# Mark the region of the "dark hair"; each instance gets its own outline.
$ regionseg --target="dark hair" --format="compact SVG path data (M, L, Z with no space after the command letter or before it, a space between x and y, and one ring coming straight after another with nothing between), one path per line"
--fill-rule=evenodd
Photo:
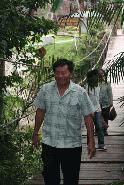
M88 90L88 94L89 92L89 87L91 90L98 86L98 71L99 70L95 69L90 71L87 73L87 78Z
M99 70L95 69L90 71L87 73L87 78L88 82L90 79L91 81L94 76L98 79L98 71Z
M53 65L52 67L54 72L55 72L55 70L58 66L62 66L60 67L67 65L68 67L68 71L69 69L70 73L72 73L74 69L74 63L73 62L66 59L65 59L59 58L61 59L57 59L57 60Z

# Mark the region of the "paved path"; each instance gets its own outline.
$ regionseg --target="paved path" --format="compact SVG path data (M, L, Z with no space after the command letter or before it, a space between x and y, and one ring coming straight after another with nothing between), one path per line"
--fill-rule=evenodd
M114 121L109 123L109 136L105 136L105 142L107 149L107 151L98 151L97 150L96 155L91 161L88 157L87 155L86 138L85 130L83 133L83 144L82 142L83 148L81 164L80 177L79 184L82 185L93 185L98 184L100 185L118 181L120 180L124 180L124 123L121 127L122 119L124 116L124 108L120 108L120 106L118 103L118 97L123 96L124 94L124 83L122 80L118 85L114 84L112 84L113 91L114 97L114 105L117 111L118 116L117 117ZM108 60L112 59L114 55L118 54L120 52L124 51L124 35L122 35L120 29L118 32L119 35L117 37L113 37L109 45L109 49L107 55L107 60ZM32 185L43 185L43 179L40 173L39 175L35 176L33 180L29 183ZM97 143L97 137L96 139L95 137L96 141Z

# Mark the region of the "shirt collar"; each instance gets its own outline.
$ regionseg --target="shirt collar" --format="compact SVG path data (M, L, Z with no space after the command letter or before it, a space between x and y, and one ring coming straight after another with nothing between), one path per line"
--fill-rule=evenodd
M65 94L69 93L71 91L76 91L75 85L76 84L71 81L73 80L70 80L70 83L68 88L65 92ZM58 92L57 84L55 80L54 82L54 86Z
M73 83L71 79L70 82L68 89L70 91L76 91L75 87L75 83L74 82ZM57 88L57 84L55 80L53 85Z
M71 82L73 81L71 79L70 82L68 90L71 91L76 91L75 87L75 83Z

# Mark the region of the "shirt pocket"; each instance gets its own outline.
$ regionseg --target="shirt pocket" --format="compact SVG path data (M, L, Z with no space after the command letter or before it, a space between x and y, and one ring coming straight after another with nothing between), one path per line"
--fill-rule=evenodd
M51 134L51 129L50 125L43 125L42 130L42 136L45 137L52 135Z
M68 112L69 116L78 117L80 113L80 107L78 98L74 98L76 99L71 99L68 106Z

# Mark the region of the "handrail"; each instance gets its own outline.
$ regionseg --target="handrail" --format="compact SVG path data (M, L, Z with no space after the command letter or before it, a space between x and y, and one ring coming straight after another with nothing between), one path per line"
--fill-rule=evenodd
M11 121L11 122L3 124L4 125L0 125L1 128L7 128L8 127L13 123L17 121L19 121L24 118L28 117L30 114L24 116L22 116ZM83 60L87 58L95 52L102 42L106 35L106 32L103 37L100 41L96 48L88 55L81 60ZM26 65L27 66L38 67L42 67L39 65L32 65L28 64L30 65ZM14 63L18 64L22 65L21 64L25 65L26 64L21 63L17 62L19 63L12 61L8 61ZM6 61L6 60L5 59L5 61Z
M0 58L0 61L10 62L10 63L22 65L29 67L27 66L31 67L29 66L34 67L42 67L39 65L34 65L36 64L32 65L34 64L28 64L21 62L16 61L18 60L14 61L10 60L11 59L6 59ZM77 62L81 62L85 59L92 55L99 47L107 34L106 32L104 35L95 49L90 53L82 59L79 61Z
M112 32L112 29L111 31L108 38L106 43L104 47L98 60L95 65L94 65L92 69L89 70L91 70L95 69L95 68L100 61L102 56L103 56L105 50L107 46L111 36ZM85 82L86 78L86 76L84 79L79 82L79 84L81 84ZM99 46L97 46L94 51L90 53L90 54L95 52L97 47ZM83 61L86 57L83 59L82 59ZM106 35L105 33L104 36ZM103 39L102 38L102 40L103 40ZM99 44L100 46L100 43Z
M109 42L112 32L113 31L111 31L108 38L106 43L104 47L98 60L92 69L92 70L95 69L95 68L100 61L102 57L107 46Z
M31 113L29 114L24 116L24 115L11 121L11 122L0 125L1 128L6 128L10 126L10 125L16 121L19 121L24 118L28 117ZM97 62L92 69L93 70L97 65L100 61L102 56L103 56L103 54L107 46L111 36L112 32L112 29L111 31L108 38L106 43L103 49L99 58ZM90 55L88 55L81 60L80 62L92 55L98 48L107 34L106 32L103 37L100 41L96 48L90 53L88 54ZM21 64L25 65L27 64L11 61L9 59L9 62L16 63L16 64L20 64L21 66ZM38 67L42 67L39 65L29 65L31 64L27 65L27 66ZM120 53L114 56L114 58L120 54L121 54L124 52ZM86 76L83 81L82 81L83 83L86 79ZM113 61L115 60L110 60L107 62ZM3 59L6 61L8 60Z
M82 59L79 61L77 62L81 62L93 54L99 47L107 34L106 32L103 37L100 41L96 48L90 53Z

